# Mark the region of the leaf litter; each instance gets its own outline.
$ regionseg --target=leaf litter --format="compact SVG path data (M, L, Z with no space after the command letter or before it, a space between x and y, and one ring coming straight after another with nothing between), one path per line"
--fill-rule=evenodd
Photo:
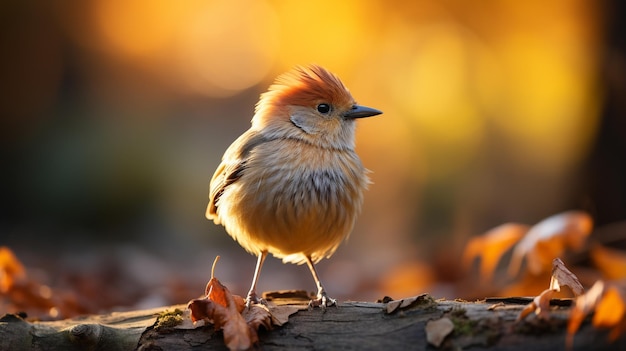
M551 279L549 288L545 290L540 294L534 298L532 302L527 305L520 313L517 318L518 321L522 320L531 313L534 311L538 318L546 320L550 318L550 301L555 293L561 291L561 286L568 286L576 296L578 296L584 293L584 289L578 279L565 265L559 258L555 258L552 263L553 266Z
M240 296L232 294L227 287L220 282L214 275L215 268L219 255L214 262L211 274L211 278L207 284L205 291L205 297L192 300L188 303L189 316L191 324L184 323L178 328L191 329L205 325L199 321L212 323L216 330L222 330L225 344L230 350L247 350L259 343L258 330L262 327L270 331L274 325L280 326L287 322L289 316L301 309L293 306L277 306L269 308L265 305L259 304L253 304L249 307L245 308L245 300Z

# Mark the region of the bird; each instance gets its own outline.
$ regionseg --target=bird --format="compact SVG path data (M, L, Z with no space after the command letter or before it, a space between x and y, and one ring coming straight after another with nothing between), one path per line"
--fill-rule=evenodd
M278 76L266 92L261 94L251 121L251 126L228 147L210 182L206 217L217 225L223 225L227 233L248 252L258 257L250 289L246 298L246 306L264 302L255 291L264 261L269 253L286 263L307 264L317 288L317 295L311 299L309 306L324 308L337 304L335 299L329 297L314 265L323 258L329 258L349 235L361 210L364 193L370 182L367 170L355 151L355 131L357 119L379 115L382 111L357 104L350 92L336 75L318 65L298 66Z

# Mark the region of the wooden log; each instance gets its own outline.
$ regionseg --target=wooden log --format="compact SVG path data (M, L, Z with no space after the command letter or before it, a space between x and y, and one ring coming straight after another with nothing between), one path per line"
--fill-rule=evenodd
M426 332L427 323L447 319L452 332L443 336L439 349L475 349L553 351L566 349L566 326L569 307L563 301L554 307L549 321L541 320L532 315L521 321L515 321L528 299L499 299L474 302L435 300L426 294L404 302L343 302L337 307L309 310L298 301L278 298L270 301L270 305L282 306L295 303L301 310L291 315L287 323L269 330L261 330L259 348L265 350L331 350L344 349L367 350L433 350L438 349L426 340L432 336L432 327ZM29 322L16 315L6 315L0 319L0 350L195 350L206 349L225 350L222 333L210 325L187 329L179 327L180 315L187 305L178 305L148 310L115 313L49 322ZM610 342L607 331L595 329L587 320L573 339L573 350L626 350L626 337L622 335L616 341Z

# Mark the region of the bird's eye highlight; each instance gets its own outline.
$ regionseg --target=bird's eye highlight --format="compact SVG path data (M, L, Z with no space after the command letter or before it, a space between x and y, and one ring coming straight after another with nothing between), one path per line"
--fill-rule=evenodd
M331 108L329 104L324 103L317 105L317 111L323 114L326 114L330 112Z

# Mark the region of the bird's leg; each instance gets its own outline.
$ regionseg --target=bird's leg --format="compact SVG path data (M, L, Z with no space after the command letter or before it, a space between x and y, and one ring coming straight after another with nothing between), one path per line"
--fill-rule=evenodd
M256 286L259 278L260 272L268 252L265 250L259 253L257 262L252 282L251 287L248 293L246 300L246 307L250 307L251 304L264 303L262 299L257 296L256 291Z
M337 305L336 300L329 297L326 292L319 278L316 270L312 260L310 256L306 256L308 266L315 281L318 290L316 299L311 300L309 303L310 308L319 306L323 309L329 306Z

